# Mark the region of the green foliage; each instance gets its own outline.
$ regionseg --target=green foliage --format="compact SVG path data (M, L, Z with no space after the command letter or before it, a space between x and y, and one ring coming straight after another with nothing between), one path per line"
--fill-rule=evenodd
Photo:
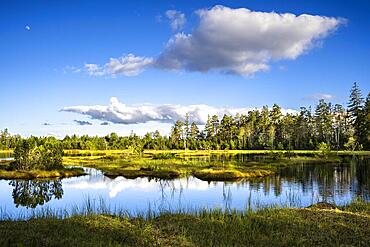
M326 143L324 142L320 142L322 143L319 143L317 148L320 152L321 150L322 155L328 156L326 155L330 154L331 148L330 150L330 146Z
M349 137L348 141L346 141L348 142L344 144L344 147L348 150L352 151L356 149L356 141L354 137Z
M9 129L5 129L2 131L0 131L0 150L5 150L14 148L16 144L21 138L19 135L11 135L8 130Z
M36 138L31 138L27 139L23 139L18 142L14 150L14 156L13 169L18 170L32 170L36 169L43 170L48 170L59 169L63 168L62 164L63 150L61 143L56 140L50 140L46 141L42 144L38 144Z

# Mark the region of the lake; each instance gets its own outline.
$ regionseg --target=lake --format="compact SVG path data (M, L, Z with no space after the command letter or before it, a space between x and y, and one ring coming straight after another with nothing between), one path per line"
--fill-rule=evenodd
M0 214L2 218L16 218L20 216L25 217L37 211L47 210L72 212L80 210L88 205L91 210L108 209L112 212L125 211L132 215L145 213L149 211L178 210L190 211L205 208L216 208L241 210L272 206L305 207L319 201L326 201L342 205L348 203L357 197L370 201L370 170L369 157L354 157L346 157L344 162L336 164L314 164L306 163L282 169L275 175L259 179L234 182L208 182L192 177L169 180L152 179L148 178L127 179L123 177L110 178L103 175L101 171L89 168L85 168L88 175L79 177L56 180L35 180L31 181L15 180L0 180ZM243 161L249 157L236 156L236 159Z

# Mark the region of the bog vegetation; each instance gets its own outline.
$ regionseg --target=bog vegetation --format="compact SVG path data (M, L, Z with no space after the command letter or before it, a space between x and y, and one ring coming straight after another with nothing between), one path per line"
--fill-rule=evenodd
M0 221L0 246L7 246L146 246L301 246L370 246L370 229L369 225L370 203L359 201L355 201L348 205L340 207L321 203L305 209L271 208L262 209L257 211L243 211L201 210L193 213L171 212L156 214L150 214L146 217L130 217L126 215L113 215L105 211L100 214L94 214L88 210L74 215L66 215L62 217L57 213L50 211L36 215L33 219L14 221L10 220Z

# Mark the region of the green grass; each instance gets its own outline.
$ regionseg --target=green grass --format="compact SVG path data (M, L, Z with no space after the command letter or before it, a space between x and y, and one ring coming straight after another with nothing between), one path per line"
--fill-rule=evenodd
M102 170L109 177L123 176L127 178L150 177L169 179L187 176L191 175L207 181L230 180L236 180L266 176L273 174L281 168L303 162L334 163L341 161L340 155L370 155L370 151L361 151L351 152L345 151L333 152L327 157L321 156L322 152L315 150L297 150L291 151L273 150L202 150L198 151L190 150L145 150L141 158L134 155L128 150L65 150L65 155L63 162L65 166L77 165L97 168ZM234 161L210 161L211 155L217 155L232 156L238 154L247 154L266 157L271 160L263 161L250 161L242 163ZM2 172L4 177L11 177L13 173L8 173ZM34 174L23 175L24 178L31 177L35 177ZM51 172L50 177L56 177Z
M204 180L235 180L245 178L259 177L273 174L279 168L286 165L286 163L272 163L252 162L241 163L234 161L229 161L225 162L219 161L207 161L195 159L188 159L174 158L164 159L142 158L132 158L113 157L109 156L109 158L96 156L91 156L87 157L81 156L76 157L64 157L64 165L80 165L88 167L93 167L102 170L108 176L123 176L128 178L145 177L168 178L174 178L192 175Z
M274 208L243 212L214 210L203 210L192 213L163 213L145 218L141 217L115 216L104 214L98 215L94 214L76 215L62 219L51 215L45 217L14 221L8 220L0 222L0 246L370 246L370 203L357 201L349 205L330 210L313 207L304 209Z
M247 171L241 171L233 169L201 169L203 170L195 171L194 170L193 175L198 178L202 180L211 181L219 181L236 180L249 178L253 178L262 177L274 174L274 171L266 169L255 169Z
M73 177L78 176L85 175L85 173L82 168L66 168L59 170L54 170L48 171L42 170L20 171L16 171L1 169L1 165L0 168L0 179L10 180L15 179L37 179L54 178L58 178Z
M318 150L292 150L288 151L284 150L185 150L145 150L144 153L145 155L166 154L174 154L180 156L193 156L191 155L200 156L205 156L213 154L228 154L232 155L239 154L273 154L271 153L280 154L285 154L287 153L301 155L313 155L323 153ZM78 156L92 156L97 155L101 156L106 155L111 155L124 154L128 155L131 154L130 150L127 149L123 150L64 150L64 152L68 157L73 155ZM337 155L363 155L370 156L370 151L349 151L343 150L337 151L333 150L329 153ZM0 154L11 154L14 150L0 150Z
M226 161L218 160L212 160L210 155L195 155L196 152L189 156L184 156L179 153L162 153L158 151L151 153L147 153L140 157L135 156L128 153L111 152L103 153L99 153L91 153L91 156L81 155L76 155L76 151L72 156L65 156L62 161L66 166L77 165L99 169L103 171L105 175L112 177L123 176L127 178L148 177L163 178L168 179L187 176L191 175L203 180L210 181L219 181L236 180L261 177L271 175L277 172L280 168L302 163L302 162L335 163L341 162L341 158L337 156L324 157L319 155L309 156L290 156L290 158L280 154L272 154L270 153L261 155L266 161L255 161L251 160L243 162L236 161L231 159Z
M292 150L288 151L284 150L185 150L145 150L144 153L145 155L166 154L174 154L180 156L193 156L191 155L200 156L205 156L213 154L231 154L229 155L238 154L269 154L274 153L278 154L280 153L284 154L288 153L302 155L313 155L323 153L318 150ZM84 156L91 155L105 155L126 154L130 154L130 150L64 150L65 154L68 155ZM370 151L343 151L345 150L337 151L334 150L329 153L340 155L370 155Z

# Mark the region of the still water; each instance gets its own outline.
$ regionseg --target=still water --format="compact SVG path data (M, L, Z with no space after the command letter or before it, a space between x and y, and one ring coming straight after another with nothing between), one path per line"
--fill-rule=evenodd
M370 202L370 162L368 157L353 157L340 164L303 164L283 169L275 175L261 179L235 182L208 182L192 177L170 180L165 180L145 178L127 179L123 177L111 178L105 177L100 170L85 168L88 175L80 177L57 180L39 180L27 181L17 180L13 181L5 180L0 180L0 216L13 218L21 216L26 216L38 210L66 211L70 213L74 210L86 207L87 201L94 208L104 207L112 212L125 211L133 215L150 211L173 210L184 210L188 211L205 208L222 208L242 210L250 208L254 209L274 205L294 207L306 207L316 202L325 200L340 205L348 203L356 198L362 198Z

